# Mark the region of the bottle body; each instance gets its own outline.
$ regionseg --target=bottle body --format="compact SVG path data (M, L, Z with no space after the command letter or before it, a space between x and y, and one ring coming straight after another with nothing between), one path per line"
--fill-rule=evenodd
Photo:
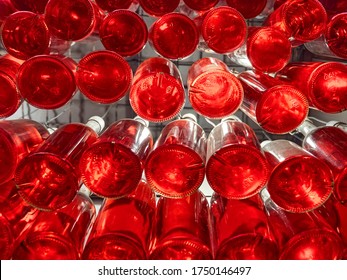
M141 8L148 14L154 17L160 17L164 16L164 15L175 11L179 5L180 1L181 0L164 1L166 0L139 0Z
M10 0L16 8L17 9L20 11L29 11L40 14L43 14L45 9L46 3L47 5L48 0Z
M103 0L95 0L96 4L102 9L108 12L111 12L115 10L122 9L126 9L134 12L138 9L139 5L139 1L137 0L117 0L113 1Z
M257 1L251 0L245 0L247 1L239 0L226 0L227 5L238 10L242 14L245 19L249 19L254 18L261 14L265 8L267 3L267 0L255 0Z

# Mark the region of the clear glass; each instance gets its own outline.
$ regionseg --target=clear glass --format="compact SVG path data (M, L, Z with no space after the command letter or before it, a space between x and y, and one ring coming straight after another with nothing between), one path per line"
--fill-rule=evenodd
M18 165L15 175L15 181L20 194L26 202L37 208L50 211L58 209L70 203L76 195L80 187L79 172L78 168L80 159L84 150L91 146L96 140L98 136L93 129L86 125L78 123L70 123L60 127L48 137L46 141L33 152L22 160Z
M312 155L296 144L287 140L274 140L261 145L269 164L273 168L267 184L267 189L270 194L273 201L282 208L287 211L300 213L312 210L324 204L332 193L334 180L332 172L327 164Z
M38 215L26 236L22 241L15 249L13 255L13 260L73 260L80 259L86 237L89 233L96 216L96 210L94 205L90 198L79 192L72 202L65 207L56 211L50 212L41 211Z
M0 184L1 184L13 179L16 168L19 162L31 152L34 150L48 138L49 134L45 127L36 121L24 119L20 119L16 120L0 120Z
M109 50L113 51L125 57L133 56L137 54L144 48L148 38L148 32L146 24L144 20L137 14L129 10L115 10L107 15L103 20L99 29L100 39L105 48Z
M198 29L193 20L192 20L187 16L177 12L164 15L155 21L150 27L148 40L152 48L161 56L169 59L178 60L187 58L196 50L199 40L199 34Z
M242 122L234 120L226 120L216 126L209 135L207 145L207 153L206 176L208 183L215 192L229 199L243 199L254 195L260 191L265 185L268 179L269 173L269 168L266 160L260 149L260 145L254 131L246 124Z
M229 199L224 198L218 194L214 193L211 199L211 209L212 230L215 241L215 259L220 260L273 260L278 259L279 255L278 248L270 231L266 215L258 195L254 196L250 198L241 200Z
M140 64L135 73L132 86L130 90L130 105L137 115L149 121L156 122L161 122L169 120L175 117L180 111L184 105L185 101L185 93L180 73L176 65L172 62L164 58L156 57L146 59L146 60Z
M21 239L25 235L32 224L36 217L39 212L38 210L26 204L19 195L17 191L16 186L13 180L12 180L0 185L0 255L0 260L11 259L14 249L19 242L21 236Z
M268 197L264 202L265 207L271 229L274 235L280 250L280 259L285 260L337 260L342 257L343 247L341 239L335 231L330 226L324 218L316 211L312 211L304 213L292 213L284 211L280 208Z
M243 89L241 84L234 74L230 72L226 64L217 58L202 58L193 63L190 67L188 73L188 79L187 83L188 87L188 93L190 102L195 111L201 115L210 118L223 118L232 114L240 107L243 99Z
M201 126L194 121L189 119L179 119L171 122L164 127L155 145L146 162L145 169L145 174L149 184L155 191L164 196L169 197L182 197L189 196L199 188L203 181L205 173L206 143L206 136L204 131Z
M1 99L0 108L0 118L12 116L16 112L20 105L22 101L21 97L18 91L16 83L16 76L20 66L21 61L19 61L9 55L4 56L0 57L0 101Z
M139 5L139 1L137 0L95 0L96 4L102 9L110 13L116 10L122 9L126 9L134 12L138 9Z
M95 51L87 54L78 63L75 76L77 85L80 90L86 97L95 102L105 104L109 104L117 102L127 94L131 85L133 75L130 66L122 56L112 51L107 51L103 50L101 51Z
M231 7L236 9L237 10L242 14L245 19L249 19L254 18L261 14L262 11L264 10L268 0L226 0L226 4Z
M86 150L83 154L79 166L84 184L95 194L102 197L115 198L130 194L137 186L141 178L143 170L144 163L153 145L153 139L150 130L139 121L128 119L124 119L115 122L108 127L93 145Z
M61 107L71 100L77 90L75 79L75 74L77 63L69 57L57 55L39 55L26 60L19 69L17 77L17 83L18 89L22 97L31 105L43 109L56 109Z
M273 73L279 71L288 63L291 58L292 50L291 44L287 37L283 35L283 33L271 27L248 27L248 36L247 40L243 45L228 56L233 62L248 68L254 68L254 69L262 72Z
M169 0L171 1L163 0L139 0L141 8L148 14L151 16L158 17L164 16L164 15L175 11L179 5L180 1L181 0Z
M158 201L156 215L155 232L153 240L153 245L150 258L158 260L211 260L212 254L210 236L210 222L208 202L205 196L199 191L188 197L176 199L160 197Z
M147 259L148 253L153 231L155 208L155 194L148 186L145 181L141 181L135 191L127 196L115 200L109 199L105 199L102 205L83 253L83 259L98 260L140 260Z
M43 14L45 10L46 5L49 0L10 0L13 4L17 10L22 11L30 11L39 14Z
M259 72L255 73L250 71L245 71L238 75L244 90L244 97L243 102L240 108L244 113L266 131L275 134L283 134L288 133L296 129L306 118L308 114L309 108L307 99L303 93L293 86L284 84L284 83Z
M347 66L342 63L336 62L297 62L293 63L290 63L284 68L276 74L276 79L277 79L285 83L289 83L302 91L307 97L311 106L326 113L338 113L347 109L347 98L346 94L347 86L345 82L347 78Z

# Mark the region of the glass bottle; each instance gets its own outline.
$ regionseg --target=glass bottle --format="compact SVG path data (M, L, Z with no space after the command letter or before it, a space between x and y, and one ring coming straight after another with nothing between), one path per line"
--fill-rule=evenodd
M280 259L285 260L336 260L341 258L343 249L341 238L338 235L329 225L323 217L316 211L311 211L303 213L293 213L284 211L273 202L265 189L262 192L262 196L271 229L279 247L280 251Z
M330 126L316 127L310 121L306 121L296 129L305 136L302 144L303 148L326 163L331 169L335 178L334 183L334 193L336 197L340 202L345 203L347 200L347 133L339 128Z
M49 212L41 211L38 215L26 236L15 249L13 255L13 259L18 260L75 260L81 258L84 242L89 233L96 216L96 210L94 205L90 198L81 193L77 193L74 199L66 206L56 211Z
M17 77L17 83L18 89L22 97L31 105L43 109L56 109L61 107L71 100L77 90L75 78L76 62L69 57L58 55L39 55L26 60L19 69Z
M278 206L287 211L300 213L312 210L324 204L332 193L334 179L331 171L328 165L321 160L315 157L305 150L296 144L287 140L277 140L273 141L266 141L262 143L262 148L269 163L272 169L267 185L267 189L271 196L271 198Z
M77 66L75 78L76 78L76 83L81 92L92 101L104 104L110 104L118 101L126 95L130 88L133 74L129 65L123 57L117 53L112 51L103 50L99 51L95 51L87 54L80 60Z
M268 0L226 0L226 4L230 7L231 7L237 10L242 14L245 19L249 19L254 18L261 14L262 12L265 8Z
M174 118L180 111L184 105L185 101L185 93L181 76L178 67L172 62L164 58L158 57L153 57L146 60L140 64L135 73L132 86L131 85L129 100L130 98L130 105L137 115L149 121L156 122L163 122Z
M190 102L195 111L201 115L210 118L222 118L233 114L241 105L243 98L243 89L241 84L234 74L230 72L226 64L219 59L206 57L198 60L191 65L188 72L188 79L187 83L188 87L188 93Z
M347 131L347 123L342 122L338 121L330 121L326 123L326 126L331 126L339 128L345 131L346 133Z
M141 181L133 192L127 196L117 199L105 199L102 205L84 250L83 255L83 259L98 260L142 260L147 258L152 235L152 230L154 221L155 205L155 194L148 186L145 181Z
M80 187L80 182L78 166L83 151L93 144L104 127L104 121L99 117L91 117L86 125L79 123L72 123L64 125L60 127L50 135L46 141L33 152L24 158L18 165L15 175L15 180L19 193L27 203L37 208L49 211L56 210L70 203L76 195Z
M147 123L138 117L134 119L123 119L115 122L106 129L94 144L84 151L79 166L84 184L95 194L102 197L111 198L118 198L130 194L137 186L142 176L144 163L153 145L153 139Z
M0 25L1 27L3 23L6 18L10 15L17 11L17 10L13 5L11 1L12 0L4 0L0 1Z
M273 73L282 69L288 63L291 58L292 51L291 50L291 44L287 37L283 35L283 33L271 27L248 27L248 36L246 41L243 45L228 56L233 62L248 68L253 68L261 72Z
M205 12L213 8L219 1L220 0L183 0L183 3L189 8L195 11L200 12Z
M205 173L206 143L206 136L202 127L198 124L194 115L186 114L181 119L172 121L164 127L152 150L147 159L145 166L145 173L148 183L155 191L164 196L175 198L189 196L199 188L203 181Z
M103 20L100 26L99 32L101 41L105 48L108 50L114 51L124 57L127 57L135 55L141 51L144 48L148 38L148 32L146 24L144 20L136 13L129 10L116 10L109 13Z
M9 55L4 56L0 57L0 98L1 102L0 103L0 118L12 116L16 112L20 105L22 101L21 97L18 91L16 83L16 76L22 62L14 58Z
M20 11L30 11L39 14L43 14L45 10L46 5L49 0L10 0L13 4L16 9Z
M15 120L0 120L0 184L4 183L13 179L17 165L20 161L32 151L34 150L48 138L49 133L45 127L36 121L25 119L19 119Z
M344 0L319 0L322 4L326 10L329 16L333 16L337 14L342 13L347 11L347 2Z
M122 9L126 9L134 12L138 9L139 5L139 1L137 0L111 0L113 1L107 0L95 0L96 4L102 9L110 13L116 10Z
M141 8L148 14L151 16L156 17L160 17L164 16L164 15L175 11L179 5L180 1L181 0L171 0L169 1L165 0L139 0Z
M208 183L215 192L229 199L243 199L257 194L265 185L268 179L269 173L269 168L266 160L260 149L260 145L254 131L247 124L235 119L225 119L210 132L207 143L207 153L206 176Z
M196 50L199 40L199 33L194 21L184 14L174 12L176 13L169 13L164 15L155 21L149 28L148 40L151 46L159 55L169 59L178 60L187 58Z
M289 83L302 91L308 99L311 107L315 108L326 113L338 113L347 109L347 96L345 93L347 89L346 78L347 80L347 66L342 63L336 62L297 62L293 63L290 63L275 75L277 79L285 83Z
M278 259L279 255L278 248L270 231L266 215L258 195L242 200L228 199L223 197L216 193L214 193L211 199L211 208L210 206L212 225L212 230L215 241L215 259L222 260L271 260Z
M199 190L190 196L183 198L175 199L163 197L159 198L156 211L155 230L150 258L157 260L210 260L212 256L210 236L210 223L208 202L205 196Z
M292 131L302 123L306 118L308 114L309 108L307 99L303 93L293 86L284 84L281 82L267 75L250 71L245 71L238 75L244 90L244 98L240 108L244 113L266 131L275 134L284 134Z

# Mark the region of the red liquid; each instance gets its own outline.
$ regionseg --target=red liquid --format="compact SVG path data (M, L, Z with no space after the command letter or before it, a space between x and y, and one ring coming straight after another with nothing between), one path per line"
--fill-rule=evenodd
M190 18L183 14L177 13L169 13L171 14L166 14L153 23L149 30L149 42L154 50L160 55L169 59L183 59L188 57L196 50L199 39L199 32L194 22Z
M183 1L187 6L193 10L198 11L205 11L209 10L215 6L219 1L220 0L183 0Z
M133 80L133 84L130 90L130 94L129 98L132 109L141 117L152 122L161 122L169 120L175 117L179 113L185 102L185 94L180 74L178 68L170 61L163 58L156 57L145 60L137 69Z
M40 14L43 14L45 10L46 5L49 0L11 0L11 1L15 7L17 9L21 11L29 11Z
M334 210L336 211L338 218L337 232L339 233L344 244L345 250L347 250L347 206L343 204L336 200L334 200Z
M272 202L266 201L265 205L267 212L270 226L277 241L281 252L280 259L291 260L336 260L342 257L343 248L341 240L337 233L333 230L321 215L315 211L303 213L294 213L286 212L282 210Z
M267 218L262 208L257 200L258 196L248 199L240 200L228 199L224 198L217 194L213 194L211 201L211 207L212 227L215 239L215 258L221 260L269 260L278 259L278 249L269 230Z
M242 15L236 10L232 8L223 6L213 9L207 13L202 22L201 29L201 34L208 47L212 50L217 53L223 54L230 53L242 46L246 39L247 33L247 27L246 22Z
M137 9L139 5L138 0L95 0L96 4L102 9L106 11L110 12L121 9L128 9L135 12Z
M153 241L153 249L150 256L151 259L162 260L208 260L212 258L212 254L210 244L210 235L209 231L210 225L208 202L202 193L198 191L187 198L173 199L162 197L158 200L156 216L155 233Z
M303 147L312 154L323 161L328 164L331 169L333 173L335 178L334 191L337 198L343 203L347 201L347 134L342 129L335 127L322 127L318 128L312 132L304 139L303 143Z
M326 27L327 21L327 15L325 9L318 0L290 0L292 1L287 1L274 11L266 20L265 25L271 26L283 32L289 38L295 40L292 44L297 44L314 40L321 36Z
M0 101L1 99L0 106L0 118L8 117L15 113L19 107L21 103L21 97L18 92L16 83L15 79L20 65L15 59L8 55L7 55L0 58Z
M17 86L22 97L30 104L38 108L47 109L54 109L62 107L64 105L72 98L76 91L76 85L74 73L75 72L76 64L71 58L53 55L40 55L32 58L24 62L19 70L17 77Z
M243 90L242 86L236 77L231 73L226 65L220 60L213 58L202 58L191 65L188 74L188 89L190 101L194 110L200 114L209 118L222 118L231 115L238 109L242 102L243 96Z
M12 0L4 0L0 1L0 26L2 25L4 20L10 15L15 12L16 12L16 8L13 5L11 1Z
M347 14L346 12L337 15L331 19L329 23L325 32L325 39L326 43L331 51L337 56L342 58L347 59L347 48L346 44L347 40ZM347 5L346 8L347 10Z
M304 121L308 114L308 103L306 98L299 90L292 86L284 84L269 76L260 73L256 74L252 72L248 71L240 74L238 77L244 89L244 98L240 109L265 130L271 133L278 134L284 134L292 131L300 125Z
M83 258L93 260L130 260L147 259L150 242L151 241L155 207L155 195L143 180L133 193L128 196L116 200L106 199L101 208L86 246L83 253Z
M180 2L180 0L169 0L171 1L163 0L139 0L141 8L147 13L152 16L156 17L160 17L172 12L177 8Z
M212 189L217 193L225 197L232 199L243 199L254 195L260 191L266 184L269 174L267 162L260 150L260 146L254 131L247 125L241 122L228 120L223 122L215 127L211 132L208 139L208 159L206 167L206 177Z
M102 22L99 32L101 41L105 48L109 50L114 51L123 56L132 56L137 54L144 48L147 41L148 36L148 32L146 24L142 18L134 12L127 10L116 10L108 14Z
M86 125L75 123L64 125L54 132L41 146L28 156L23 159L18 165L15 176L15 181L20 194L25 201L37 208L47 210L56 210L70 203L76 195L79 188L79 178L78 169L79 161L83 152L95 142L97 138L96 132Z
M47 5L45 11L45 20L52 34L59 38L63 40L70 41L74 41L81 40L89 36L93 32L96 25L97 20L97 16L92 2L88 0L62 1L60 0L50 0Z
M198 124L191 120L181 119L172 122L165 126L156 142L153 150L148 157L145 167L145 173L149 184L155 191L164 196L169 197L184 197L190 195L198 189L204 180L205 168L206 140L205 132Z
M264 9L267 3L267 0L226 0L227 5L237 10L242 14L244 18L248 19L253 18L259 15Z
M122 197L131 193L137 186L141 178L143 170L143 165L153 145L153 139L150 130L142 124L136 120L124 119L111 124L107 129L92 146L85 151L80 161L80 171L85 185L94 193L100 196L110 198Z
M22 260L71 260L80 259L85 239L88 234L95 219L96 211L94 205L90 199L79 193L71 203L65 207L57 211L51 212L40 212L30 229L28 234L15 250L13 255L13 259Z
M307 97L310 102L310 105L326 113L337 113L347 109L347 97L346 95L347 85L346 81L347 77L347 68L344 64L335 62L298 62L288 64L284 69L277 73L276 78L284 82L288 82L302 91Z
M13 179L18 162L39 146L49 135L48 132L44 126L34 121L21 119L22 120L1 120L0 124L0 184L1 184Z
M99 103L108 104L116 102L125 96L129 89L132 79L132 71L129 65L122 56L114 52L108 51L96 51L91 53L90 53L83 57L78 64L76 72L76 82L81 92L91 100Z
M322 205L329 197L333 190L333 177L329 166L319 159L313 156L296 144L286 140L277 140L270 142L263 147L266 157L273 169L268 182L267 188L273 201L278 205L284 209L291 212L304 212L312 210Z
M319 0L325 8L327 12L330 16L345 12L347 11L347 2L344 0Z

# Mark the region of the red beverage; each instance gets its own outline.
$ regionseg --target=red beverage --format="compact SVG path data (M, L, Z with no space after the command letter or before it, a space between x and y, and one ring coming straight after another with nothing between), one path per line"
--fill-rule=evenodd
M6 117L10 116L16 112L20 105L22 100L17 88L16 81L16 76L20 66L20 63L13 58L9 55L4 56L0 57L0 101L1 99L0 108L0 118Z
M315 157L296 144L286 140L277 140L275 141L270 141L262 145L263 150L270 165L273 169L267 184L267 188L273 201L282 208L287 211L300 213L312 210L320 206L326 202L333 190L333 183L334 179L330 168L321 160Z
M258 71L271 73L279 71L288 63L291 58L291 44L287 37L283 35L283 33L271 27L248 27L248 37L246 43L242 45L239 49L228 55L233 62L248 68L253 68Z
M296 88L290 85L287 85L271 77L264 74L246 71L238 75L244 90L244 97L243 102L240 108L243 112L266 131L275 134L283 134L291 132L295 129L304 121L308 114L309 107L308 102L304 94Z
M136 55L138 53L144 48L148 38L148 32L146 24L144 20L137 14L129 10L115 10L107 15L103 20L99 29L100 37L102 43L106 49L116 52L124 57Z
M229 7L223 6L221 7L215 8L209 11L203 18L201 26L201 35L204 41L202 45L198 48L206 49L210 49L215 52L221 54L225 54L230 53L242 46L246 39L247 33L247 27L246 22L242 15L236 10ZM203 46L205 42L206 46Z
M185 101L185 93L180 73L176 65L167 59L158 57L154 57L146 60L137 68L130 91L130 105L137 115L147 120L154 122L161 122L169 120L175 117L180 111L184 105Z
M260 191L266 184L269 174L269 170L267 162L260 149L260 145L254 131L246 124L236 120L226 120L217 125L209 134L207 148L207 154L206 177L212 189L217 193L229 199L243 199L254 195Z
M215 193L211 199L211 206L212 228L215 244L215 259L224 260L271 260L278 259L278 250L269 229L266 215L261 204L258 196L241 200L227 199Z
M76 85L74 73L76 69L76 62L68 57L53 55L40 55L29 59L23 63L19 70L17 77L17 83L18 89L22 97L30 104L38 108L47 109L54 109L59 108L66 104L73 96L76 92Z
M145 169L145 174L149 184L155 191L164 196L175 198L189 196L199 188L203 181L205 173L206 141L206 136L204 130L193 119L189 119L188 116L183 116L183 119L173 121L164 127L159 137L156 142L153 150L150 154L146 162Z
M327 11L328 15L332 16L337 14L342 13L347 11L347 2L344 0L319 0Z
M330 226L322 216L316 211L311 211L304 213L292 213L281 210L268 196L264 200L265 208L267 213L270 226L280 249L280 259L289 260L336 260L342 258L343 247L341 239L335 231Z
M170 13L164 15L152 24L149 30L149 42L153 49L160 55L166 58L175 60L187 58L189 56L196 50L199 40L199 32L193 20L183 14L177 13Z
M347 66L342 63L334 62L298 62L288 64L284 69L277 73L276 78L286 83L289 83L302 91L307 97L310 103L310 106L327 113L338 113L347 109L347 97L346 93L347 87Z
M12 0L3 0L1 1L0 2L0 27L3 23L3 22L8 16L17 11L15 7L13 5L11 1Z
M95 0L96 4L102 9L108 12L110 12L121 9L126 9L135 12L139 6L139 4L138 0Z
M172 12L175 11L178 6L180 2L180 0L169 0L171 1L163 0L139 0L141 8L148 14L155 17L160 17Z
M90 231L91 226L95 219L96 211L93 202L85 195L78 193L74 200L64 208L51 212L47 212L41 211L34 222L26 236L14 251L13 259L18 260L73 260L81 258L84 242Z
M13 180L12 180L0 185L0 254L0 260L11 259L14 248L18 242L18 236L24 236L36 217L38 213L38 211L32 207L26 204L18 194L16 187Z
M220 60L215 58L202 58L193 63L189 69L188 76L188 91L190 102L195 111L204 116L210 118L222 118L231 115L240 107L243 97L243 89L241 84L237 78L229 70L226 64Z
M316 127L305 121L298 129L305 137L302 147L318 158L324 161L331 169L335 177L334 192L336 197L340 202L345 203L347 200L347 133L339 128L335 127Z
M272 26L284 33L287 37L291 39L293 45L296 45L316 39L324 32L327 22L327 15L325 10L321 3L317 0L293 0L285 2L272 13L270 14L265 23L265 25Z
M219 1L220 0L183 0L184 3L191 9L196 11L203 12L209 10L215 6Z
M76 73L76 84L83 94L92 101L105 104L115 103L125 96L130 88L132 77L132 71L129 65L125 59L117 53L110 51L94 51L83 57L78 63Z
M78 167L82 153L96 141L99 132L103 129L103 120L98 117L92 117L86 125L78 123L71 123L62 126L52 133L46 141L33 152L24 158L19 164L16 170L15 179L19 193L27 203L37 208L50 211L58 209L70 203L76 195L80 187Z
M253 18L259 15L265 9L267 2L267 0L226 0L227 5L237 10L242 14L244 18L249 19Z
M160 197L157 206L155 225L155 232L153 242L153 248L149 258L159 260L209 260L213 257L210 242L210 224L208 203L204 195L199 190L188 197L176 199Z
M45 10L46 5L49 0L10 0L13 4L17 10L24 11L29 11L40 14L43 14Z
M154 220L155 204L155 194L148 186L145 181L141 181L135 191L129 195L115 200L111 199L105 199L98 215L83 253L83 259L96 260L140 260L147 259L149 247L151 240Z
M326 123L326 126L330 126L339 128L345 131L346 133L347 131L347 123L342 122L338 121L336 121L332 120L334 121L330 121Z
M144 162L152 148L153 144L153 139L150 131L147 126L140 121L128 119L124 119L111 124L98 139L95 143L84 152L79 166L83 181L88 188L94 193L101 197L116 198L130 194L137 186L142 176Z
M45 20L52 34L57 37L63 40L70 41L74 41L81 40L89 36L94 30L97 24L97 20L98 16L92 2L89 0L61 1L62 0L49 0L45 9Z
M20 119L18 120L0 120L0 184L1 184L13 179L18 162L20 161L32 151L38 147L49 135L48 130L42 125L32 120Z
M347 205L343 204L336 200L334 200L334 210L336 211L338 218L337 232L339 233L344 244L345 250L346 252L347 250ZM344 256L347 257L347 255Z

